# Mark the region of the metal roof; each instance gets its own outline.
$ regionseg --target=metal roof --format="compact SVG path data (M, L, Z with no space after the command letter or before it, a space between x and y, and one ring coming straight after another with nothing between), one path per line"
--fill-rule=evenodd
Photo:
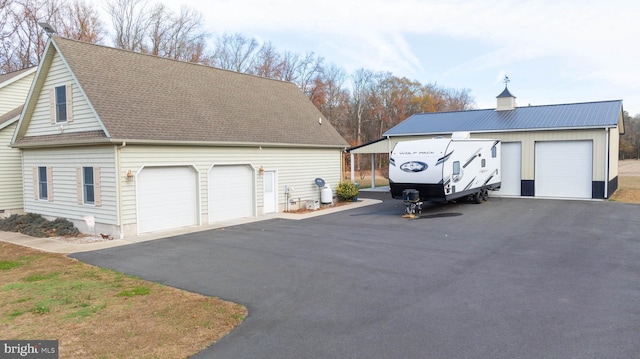
M447 133L458 131L483 132L499 132L553 129L604 128L617 126L619 120L622 113L622 100L537 106L517 107L512 110L497 111L493 109L448 112L422 113L413 115L384 133L384 136L396 136Z

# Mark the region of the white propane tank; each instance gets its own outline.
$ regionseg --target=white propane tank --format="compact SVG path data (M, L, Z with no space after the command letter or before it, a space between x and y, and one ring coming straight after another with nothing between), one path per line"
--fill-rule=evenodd
M329 185L325 186L321 189L321 202L322 204L326 204L333 203L333 200L332 191Z

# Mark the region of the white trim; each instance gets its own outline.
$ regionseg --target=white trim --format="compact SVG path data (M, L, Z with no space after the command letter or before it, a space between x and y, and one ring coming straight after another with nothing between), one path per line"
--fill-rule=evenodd
M609 147L610 147L610 129L606 129L605 132L605 166L604 170L605 174L604 181L604 189L603 198L608 198L608 189L609 175L610 155L611 151Z

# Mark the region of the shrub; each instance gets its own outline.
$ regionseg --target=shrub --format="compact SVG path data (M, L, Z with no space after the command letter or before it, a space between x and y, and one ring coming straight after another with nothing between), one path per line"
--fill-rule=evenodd
M18 215L14 214L9 217L4 219L0 219L0 230L16 232L22 233L30 236L39 237L68 236L78 236L80 233L73 223L65 219L58 218L53 221L49 221L40 215L38 214L28 213L23 215Z
M337 195L344 201L354 201L354 200L358 195L358 187L354 184L350 182L340 182L337 188Z

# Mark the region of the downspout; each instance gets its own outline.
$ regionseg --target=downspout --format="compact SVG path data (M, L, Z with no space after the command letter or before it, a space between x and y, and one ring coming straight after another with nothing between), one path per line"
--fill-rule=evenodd
M604 199L608 198L608 189L609 173L610 169L609 167L611 150L610 149L610 129L606 127L605 132L605 141L606 147L605 145L606 150L605 159L605 168L604 191Z
M124 230L122 220L122 202L121 198L120 173L121 168L120 167L120 150L126 146L126 142L123 142L120 146L116 146L116 189L117 197L116 195L117 217L117 222L119 230L119 239L124 239Z

